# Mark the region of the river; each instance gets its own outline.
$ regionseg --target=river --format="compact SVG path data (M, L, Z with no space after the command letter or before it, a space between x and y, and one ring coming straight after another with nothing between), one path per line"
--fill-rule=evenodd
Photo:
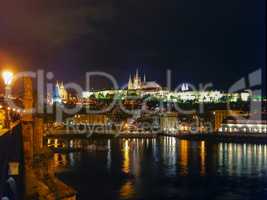
M53 160L53 164L57 172L57 176L78 191L78 200L123 200L127 199L136 200L171 200L185 199L240 200L250 199L261 200L267 199L267 144L229 143L217 143L201 141L194 141L182 140L171 137L161 137L156 139L96 139L93 143L101 148L97 150L90 148L86 148L82 151L65 153L54 153Z

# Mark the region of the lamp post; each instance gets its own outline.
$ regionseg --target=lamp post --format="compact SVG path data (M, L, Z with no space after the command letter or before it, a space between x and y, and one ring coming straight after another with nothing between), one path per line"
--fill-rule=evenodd
M5 87L5 101L8 101L9 95L10 97L11 90L11 86L13 78L13 73L10 71L4 71L3 70L2 75L4 81ZM10 109L9 106L6 110L6 126L9 130L10 126L10 117L9 113Z
M4 81L5 87L5 97L8 98L10 94L10 91L13 78L13 73L10 71L4 71L3 70L2 75Z

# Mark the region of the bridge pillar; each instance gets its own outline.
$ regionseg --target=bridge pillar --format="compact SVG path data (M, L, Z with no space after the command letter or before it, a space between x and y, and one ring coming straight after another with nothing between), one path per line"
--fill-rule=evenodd
M40 200L44 199L51 200L55 200L59 199L66 200L76 200L76 191L66 185L55 177L53 171L49 171L49 154L46 152L42 153L41 151L43 146L43 120L37 117L33 122L33 103L32 80L30 77L24 77L24 93L23 102L25 111L22 117L22 136L24 159L24 165L25 187L25 200Z
M34 132L33 141L33 145L34 149L33 147L34 154L38 154L42 152L41 151L43 147L43 135L44 131L43 127L44 127L43 123L43 119L41 118L35 118L34 123Z
M33 104L32 85L32 79L29 77L25 77L23 78L24 86L24 93L23 102L25 111L22 116L22 131L24 160L25 164L29 167L32 165L33 155L33 123L32 112Z

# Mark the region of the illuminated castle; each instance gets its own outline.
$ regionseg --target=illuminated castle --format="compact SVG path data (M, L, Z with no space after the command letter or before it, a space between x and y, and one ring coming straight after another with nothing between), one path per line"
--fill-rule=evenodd
M155 90L157 91L162 89L160 85L153 81L146 81L146 76L144 75L142 81L141 75L140 77L137 69L134 77L132 79L132 76L130 75L128 83L128 89L131 90Z

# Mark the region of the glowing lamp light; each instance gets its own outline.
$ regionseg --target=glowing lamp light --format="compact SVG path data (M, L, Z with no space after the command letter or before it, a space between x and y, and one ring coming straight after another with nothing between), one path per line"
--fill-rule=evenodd
M4 71L2 74L2 76L4 80L4 84L7 85L11 85L13 78L13 73L9 71Z

